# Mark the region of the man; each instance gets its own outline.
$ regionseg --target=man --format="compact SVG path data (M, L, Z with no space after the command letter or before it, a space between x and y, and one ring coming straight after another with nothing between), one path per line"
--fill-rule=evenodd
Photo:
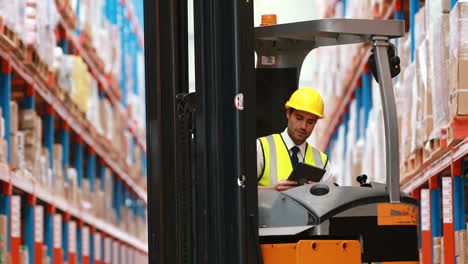
M297 182L287 180L294 167L298 162L302 162L326 169L328 161L327 155L307 144L306 140L312 132L316 124L317 120L324 117L323 111L324 107L323 101L319 93L315 90L311 88L303 88L295 91L285 105L288 124L287 128L280 134L275 134L257 139L257 172L259 188L267 188L274 189L278 191L284 191L297 186Z

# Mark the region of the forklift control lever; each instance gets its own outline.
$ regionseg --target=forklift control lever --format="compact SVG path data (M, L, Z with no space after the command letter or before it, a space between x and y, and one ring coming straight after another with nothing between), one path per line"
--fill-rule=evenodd
M362 174L362 175L356 177L356 179L360 184L361 187L371 187L373 186L369 183L366 183L367 179L368 178L366 174Z

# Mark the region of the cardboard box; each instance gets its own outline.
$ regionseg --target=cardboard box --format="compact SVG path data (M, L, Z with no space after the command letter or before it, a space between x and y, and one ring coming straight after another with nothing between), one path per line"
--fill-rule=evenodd
M451 10L451 0L441 0L442 2L442 11L445 13L449 13Z
M439 237L435 237L437 238L433 238L433 257L434 263L441 263L442 257L443 252L441 244L442 243L441 240L443 240Z
M25 136L23 132L22 131L18 131L11 135L11 166L13 170L24 170L26 166L25 161Z
M35 110L33 109L29 109L25 110L21 110L20 112L19 121L19 127L21 130L34 129L37 115Z
M446 127L449 121L449 94L450 92L448 88L449 80L449 37L450 33L449 26L449 14L442 14L439 20L433 24L431 35L429 37L429 55L430 67L429 76L431 77L430 84L430 88L432 91L432 108L434 133L432 138L440 138L440 133L441 129Z
M17 132L19 128L18 104L16 102L12 101L10 103L10 133L12 134Z
M53 152L54 166L57 163L61 165L63 160L63 148L61 144L54 144L53 147Z
M454 7L450 13L450 45L449 50L450 54L449 61L450 65L449 67L450 95L449 102L450 114L451 120L454 116L461 115L468 115L468 66L468 48L467 37L465 33L468 29L468 2L458 2Z
M417 47L421 45L424 41L426 34L426 15L425 8L424 6L420 8L420 9L415 15L415 24L414 22L415 28L415 47Z
M0 139L0 163L7 164L8 162L8 144L6 140L2 139Z
M49 184L49 154L47 149L46 148L42 148L39 163L38 179L41 184L45 186L48 186Z

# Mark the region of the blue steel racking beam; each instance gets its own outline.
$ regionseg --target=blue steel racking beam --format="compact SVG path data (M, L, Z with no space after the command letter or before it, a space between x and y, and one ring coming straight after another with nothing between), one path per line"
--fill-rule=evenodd
M83 176L83 160L84 150L83 141L81 137L77 135L74 145L74 166L77 172L77 182L80 189L82 188Z
M5 140L7 141L8 155L8 163L11 164L11 138L10 134L11 128L10 117L11 113L10 112L11 90L11 65L7 61L3 60L1 61L0 86L0 106L2 109L2 114L4 119L5 133Z
M122 202L122 193L123 195L122 188L122 182L120 179L116 178L116 199L116 210L117 218L119 222L122 220L121 210Z
M69 223L71 219L71 216L66 212L63 213L62 230L62 243L63 257L63 261L66 263L68 263L69 259L69 253L70 255L69 248L70 250L69 239Z
M465 186L464 182L465 182L462 168L463 164L462 165L462 160L457 160L452 163L453 188L454 206L454 225L455 231L460 231L466 229L465 210L465 189L464 191Z
M368 66L366 65L363 73L362 74L362 98L363 104L364 118L363 123L364 127L364 131L367 130L368 126L369 115L372 108L372 91L371 74L369 71Z
M431 199L430 197L431 205L430 203L431 209L431 222L432 238L440 238L442 235L442 204L441 185L440 180L441 182L441 177L437 176L433 176L430 180L429 184ZM434 259L434 249L432 253Z
M411 47L410 51L411 57L411 62L414 61L415 57L415 29L415 16L417 12L418 12L420 8L420 4L419 0L409 0L410 2L410 37Z
M23 104L23 109L27 110L31 110L35 109L35 91L33 86L29 84L26 88L24 101Z
M47 210L45 220L45 244L47 247L47 255L52 261L53 257L53 251L54 247L53 240L53 220L55 213L55 207L52 205L48 204L47 206Z
M43 116L43 139L44 147L48 150L49 158L49 168L52 169L54 168L54 159L53 154L54 154L53 150L54 140L54 112L52 106L49 104L47 104L45 113ZM52 182L56 182L54 180L54 175L52 172Z
M359 83L357 86L354 94L356 102L356 139L358 140L360 139L362 135L361 125L361 121L362 101L362 93L361 82L359 82Z
M80 220L78 220L77 223L77 232L76 236L77 240L77 247L76 247L78 263L82 263L83 258L82 249L82 231L83 225L84 223Z
M98 178L99 178L101 183L100 184L100 188L103 193L105 190L105 171L106 167L103 160L100 158L99 157L98 168Z
M95 255L94 250L94 236L95 230L94 228L90 228L89 243L89 264L94 264Z
M64 121L62 120L61 128L60 133L60 140L62 147L62 169L64 173L65 178L65 182L68 183L67 166L68 168L69 162L70 141L69 136L70 138L70 133L68 124Z
M95 192L95 184L96 164L96 154L93 148L89 147L88 149L87 162L87 175L90 186L90 192L93 193Z
M28 194L27 196L25 210L25 228L24 226L25 234L25 242L26 246L28 249L29 260L29 264L34 264L35 246L34 234L35 230L35 218L34 220L35 212L36 198L33 194Z

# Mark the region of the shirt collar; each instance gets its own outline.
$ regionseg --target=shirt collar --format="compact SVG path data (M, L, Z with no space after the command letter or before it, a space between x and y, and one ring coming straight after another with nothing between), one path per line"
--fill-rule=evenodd
M281 134L282 139L283 137L284 143L285 143L288 150L288 151L294 146L296 146L292 139L290 137L287 131L287 126L286 128ZM307 143L305 140L305 142L298 146L296 147L299 147L300 151L301 154L304 155L306 149Z

